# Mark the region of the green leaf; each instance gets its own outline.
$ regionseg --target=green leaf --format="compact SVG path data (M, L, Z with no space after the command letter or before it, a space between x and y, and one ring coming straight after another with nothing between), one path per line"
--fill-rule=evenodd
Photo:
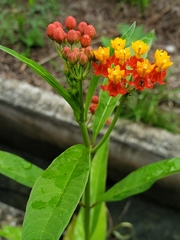
M65 234L63 238L63 240L73 240L74 232L74 231L76 224L77 217L78 216L74 215L71 221L66 230Z
M131 173L126 177L117 183L101 196L98 201L119 201L131 196L145 191L153 185L157 180L176 173L180 172L180 158L172 158L174 159L165 160L147 165L140 168Z
M136 22L134 22L128 29L121 37L123 39L129 40L128 39L130 38L134 31L136 26Z
M153 30L147 34L144 30L144 28L141 24L140 26L136 27L131 35L132 36L129 36L126 42L126 46L130 46L130 48L133 55L134 53L133 49L132 51L131 43L137 40L141 40L145 42L149 47L149 51L150 49L152 44L156 39L155 35L154 30ZM123 34L123 37L131 26L129 28L129 25L127 24L119 24L118 26L118 30ZM143 55L144 58L147 57L147 53Z
M90 182L91 188L91 205L95 203L99 197L103 194L104 194L106 186L107 168L109 149L109 137L105 142L98 150L93 158L92 163L90 178L91 184ZM100 227L97 222L98 222L100 213L101 213L101 209L104 208L101 204L97 204L99 205L94 206L91 211L91 233L92 235L96 228L101 228ZM106 226L106 216L103 220L103 216L101 219L103 225L103 221L105 226ZM98 232L102 230L100 229L99 229ZM98 182L97 179L97 175L98 177ZM94 236L95 238L95 233Z
M88 112L92 97L99 82L100 76L93 75L90 81L90 82L87 93L86 97L85 108L85 116L87 119L87 116Z
M58 240L60 236L63 232L69 222L72 215L84 191L87 181L89 173L90 167L90 153L89 149L80 144L69 148L63 153L55 159L36 182L32 190L27 206L27 208L23 225L22 240L47 240L49 239L54 240Z
M100 196L104 193L106 185L107 171L108 158L109 150L109 137L104 143L98 150L94 156L92 160L91 169L90 179L91 189L91 204L94 204L99 196ZM98 177L98 182L97 179L97 175Z
M101 208L98 211L98 215L96 215L97 219L96 220L96 228L94 228L93 232L91 232L90 240L105 240L106 238L106 229L107 225L106 214L106 206L104 202L100 203L95 207ZM74 220L76 220L75 224L73 221L70 225L70 230L68 230L68 237L67 240L83 240L85 239L84 224L84 214L85 212L83 207L82 207L79 212L77 218ZM73 233L71 232L72 235L69 234L69 233L72 228L73 228ZM94 218L90 220L92 221ZM64 240L67 238L63 239Z
M74 111L75 114L78 114L80 111L79 105L76 99L71 96L59 83L49 72L40 65L34 61L18 53L13 50L8 48L1 45L0 44L0 49L6 52L14 57L18 59L24 63L29 67L35 72L39 75L52 86L54 90L55 90L67 101Z
M3 229L0 229L0 236L7 238L9 240L21 240L21 235L22 229L19 227L17 227L5 225L1 228Z
M84 240L85 238L84 223L84 219L85 211L84 207L81 207L77 217L76 220L76 221L73 234L72 240Z
M22 184L29 187L33 187L34 183L43 172L44 170L36 166L22 158L14 154L3 151L0 151L0 173L1 173L6 176L9 177Z
M107 223L106 210L106 206L104 202L103 202L98 205L99 207L100 205L100 210L98 215L97 218L96 223L97 223L96 227L93 232L90 238L90 240L104 240L106 239Z
M118 96L114 97L109 96L107 92L101 90L100 93L100 99L98 105L98 106L94 115L93 128L93 142L94 142L98 134L103 127L115 108L117 103L121 96L122 95L116 95ZM106 80L103 82L106 83Z
M111 43L111 39L107 37L102 36L100 39L103 46L106 47L110 47Z
M109 147L109 139L107 139L105 143L100 147L93 158L91 166L90 179L90 188L91 186L90 193L91 193L90 197L90 201L91 205L96 202L97 199L104 193L106 184L107 168L108 153ZM106 207L104 203L101 203L91 208L90 217L90 233L91 235L90 240L103 240L105 239L106 231L106 226L107 222L106 217ZM84 240L85 236L84 227L84 217L85 211L84 207L81 207L81 208L76 219L76 222L74 227L74 231L73 235L72 240ZM97 175L98 177L98 182L97 179Z
M141 39L142 41L146 43L149 47L149 51L150 49L152 44L156 39L155 35L155 31L153 30L150 32L145 36Z
M121 38L124 39L126 39L128 42L129 37L130 39L133 34L135 30L136 26L136 22L135 22L130 26L128 25L123 24L125 25L120 24L118 25L118 29L122 34ZM103 45L103 46L108 47L112 46L111 45L111 39L107 37L101 37L101 41ZM122 32L122 31L120 30L125 29L126 29L126 30ZM112 54L112 50L111 48L111 52ZM128 28L126 27L128 26ZM122 29L121 28L122 26Z

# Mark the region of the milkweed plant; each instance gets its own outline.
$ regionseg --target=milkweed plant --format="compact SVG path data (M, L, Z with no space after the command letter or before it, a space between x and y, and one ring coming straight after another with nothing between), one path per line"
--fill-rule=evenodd
M56 50L64 65L64 73L69 89L63 87L48 71L34 61L4 46L0 46L1 49L26 64L52 86L68 103L71 107L76 121L79 126L84 144L78 144L70 147L52 161L50 165L44 170L20 157L0 150L0 172L5 175L16 180L20 183L32 188L27 205L20 240L57 240L61 237L65 240L103 240L107 239L108 226L106 206L106 202L119 201L147 190L158 179L171 175L180 171L180 158L175 158L164 160L144 166L132 172L106 191L106 186L108 154L110 135L119 117L127 97L134 91L141 91L152 88L157 84L166 84L165 79L167 69L174 63L170 62L170 57L166 51L157 49L154 54L154 61L152 62L146 57L153 40L153 31L142 39L132 42L130 46L125 45L135 29L135 21L124 35L111 40L111 46L107 47L98 46L95 50L91 45L96 34L94 26L81 21L78 25L74 17L68 16L63 24L57 21L49 24L46 30L47 35L54 44ZM85 79L89 84L86 92L83 88ZM103 136L99 134L104 126L106 131Z

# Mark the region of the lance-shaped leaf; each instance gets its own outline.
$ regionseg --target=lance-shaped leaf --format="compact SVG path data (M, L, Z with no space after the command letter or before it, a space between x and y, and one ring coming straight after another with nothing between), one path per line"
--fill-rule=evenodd
M180 158L172 158L174 159L165 160L147 165L140 168L131 173L126 177L117 183L112 187L103 195L100 197L98 201L118 201L126 198L131 196L145 191L153 185L157 180L176 173L180 172Z
M122 39L126 39L127 40L131 37L134 32L136 26L136 22L134 22L127 30L121 37Z
M67 101L74 111L75 115L76 115L80 112L79 105L76 99L71 96L60 84L47 70L40 65L34 61L20 54L13 50L8 48L1 45L0 44L0 49L6 52L14 57L18 59L24 63L35 72L39 75L47 82L52 86L54 90L55 90Z
M90 153L89 149L80 144L72 147L68 149L54 160L48 168L44 172L41 176L36 182L32 190L27 206L27 208L23 225L22 236L22 240L46 240L44 239L58 240L60 236L69 222L72 215L84 191L87 181L89 173L90 167Z
M91 184L91 204L92 204L97 201L98 198L103 194L104 194L106 186L107 170L108 157L109 151L109 137L105 142L98 150L93 158L92 163L90 176ZM106 212L104 215L101 211L105 210L105 205L103 204L98 204L91 209L91 235L94 235L93 239L98 239L98 235L99 235L101 231L101 235L103 236L103 229L105 233L106 231ZM101 222L101 225L98 224L98 221ZM105 239L105 236L101 238L101 239ZM97 175L98 177L98 182L97 179ZM98 234L97 236L95 235Z
M135 22L130 26L129 27L125 32L124 32L122 36L119 36L123 39L127 39L125 40L128 41L130 39L134 32L136 27L136 22ZM111 46L111 39L106 37L101 37L101 41L103 45L103 46L107 47L109 46L111 50L111 52L112 54L113 50ZM121 25L118 27L120 31L121 33Z
M153 29L152 31L147 34L146 36L141 39L142 41L146 43L149 47L148 51L149 51L151 47L153 42L154 42L156 38L155 37L155 33ZM146 58L148 53L148 52L142 56L144 57L145 58Z
M85 108L85 118L87 118L87 116L88 112L92 97L94 93L99 82L100 76L93 75L90 81L90 82L87 93L86 97Z
M117 103L121 96L120 94L115 97L112 97L108 95L108 93L101 90L100 93L100 98L97 109L96 110L94 117L93 126L93 142L94 142L98 134L103 127L110 116L115 108ZM104 84L107 84L107 78L104 82Z
M107 168L108 153L109 153L108 149L109 143L109 137L105 142L98 150L93 158L91 166L90 179L90 203L91 205L104 193L106 184ZM106 235L106 227L107 223L106 214L106 208L105 203L100 203L90 209L90 240L95 240L99 239L104 240ZM85 211L84 207L81 207L81 208L76 219L75 225L72 221L68 234L72 233L71 234L69 239L74 240L85 240L84 223ZM73 231L69 231L73 228Z
M22 158L14 154L8 152L2 151L0 151L0 173L24 185L29 187L33 187L34 183L43 172L44 170L38 167Z

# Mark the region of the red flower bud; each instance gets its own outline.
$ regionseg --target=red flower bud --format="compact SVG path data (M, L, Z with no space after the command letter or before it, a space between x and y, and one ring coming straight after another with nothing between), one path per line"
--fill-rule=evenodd
M69 55L71 52L70 48L66 46L62 49L62 55L65 60L67 60Z
M54 40L58 43L62 43L64 40L65 42L66 36L67 35L61 27L59 27L55 29L53 35Z
M91 103L89 109L92 115L93 114L94 114L97 108L98 104Z
M81 66L83 66L87 64L88 62L88 58L85 53L81 52L80 53L79 58L79 62Z
M94 58L94 51L92 47L90 46L89 46L85 48L85 53L90 61L91 60Z
M74 53L79 54L79 50L80 51L78 47L74 47L72 50L72 52L76 52Z
M47 36L52 39L55 39L53 37L54 31L56 28L57 27L53 24L49 24L47 27L46 32Z
M88 34L91 38L94 38L96 34L96 31L94 27L95 26L89 25L88 24L84 30L84 34Z
M68 61L72 64L76 64L79 59L79 53L75 52L77 51L73 51L69 54L68 59Z
M98 104L99 100L99 96L95 95L94 95L91 100L91 103Z
M78 25L78 29L80 32L82 36L84 33L85 28L87 27L87 23L85 22L80 22Z
M85 52L85 48L80 48L80 52L86 53Z
M70 44L72 44L78 42L80 38L79 37L79 31L73 30L69 30L67 34L67 39Z
M91 37L88 35L86 34L82 36L80 40L81 46L84 47L88 47L91 43Z
M68 30L73 29L75 28L77 23L75 18L71 16L68 16L65 21L65 24Z
M63 26L60 22L56 21L52 23L54 24L53 25L57 27L61 27L63 30Z
M77 30L76 31L76 32L78 36L78 42L80 40L81 36L81 32Z

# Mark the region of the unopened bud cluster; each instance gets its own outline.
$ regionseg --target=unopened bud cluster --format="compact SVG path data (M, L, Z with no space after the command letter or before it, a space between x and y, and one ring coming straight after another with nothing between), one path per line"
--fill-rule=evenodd
M83 80L85 79L91 70L92 62L94 58L94 50L90 45L92 41L96 34L96 30L93 26L88 24L85 22L80 22L78 25L75 18L69 15L65 20L64 26L61 22L56 21L48 25L46 30L47 36L58 44L56 49L59 55L65 62L65 74L71 90L70 89L71 93L78 92L73 90L75 90L75 86L74 81Z
M96 31L93 25L89 25L85 22L80 22L77 26L77 22L75 18L71 16L68 16L65 20L65 26L67 30L67 32L61 23L57 21L56 21L48 25L46 32L48 37L60 44L63 43L68 43L71 45L75 44L80 43L81 47L84 48L88 47L91 43L96 34Z
M87 64L87 63L93 59L94 55L93 48L91 46L85 47L87 48L83 48L73 47L71 48L67 46L66 46L62 48L62 57L66 60L71 64L73 65L77 63L78 61L81 66L83 66Z

